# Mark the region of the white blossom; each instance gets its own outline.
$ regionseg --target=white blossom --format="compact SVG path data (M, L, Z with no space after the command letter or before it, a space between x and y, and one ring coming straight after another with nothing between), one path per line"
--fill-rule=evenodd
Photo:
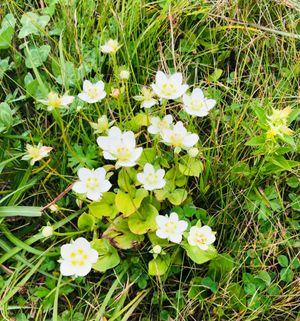
M188 132L181 121L179 121L173 126L174 127L169 129L165 129L161 131L162 141L166 144L175 147L175 152L178 152L182 149L188 149L192 147L198 142L199 138L198 134Z
M215 106L216 102L214 99L209 99L205 98L202 90L198 88L196 88L192 91L191 95L184 94L183 97L183 107L186 112L191 115L201 117L207 116L210 109L211 109Z
M187 90L188 89L188 85L184 84L182 84L183 80L182 74L180 73L176 73L171 75L167 75L161 71L157 71L155 81L151 86L156 95L161 98L166 99L174 100L177 99L183 95Z
M197 246L201 249L203 250L207 250L209 245L213 243L216 239L215 237L215 233L213 232L209 226L206 225L201 227L193 226L190 230L188 237L188 241L191 246Z
M92 270L92 265L96 263L98 259L98 252L92 248L89 242L85 238L81 237L72 242L64 245L61 248L61 259L59 260L60 264L60 271L62 275L67 276L85 276Z
M86 195L85 196L89 199L93 201L99 201L102 197L102 193L107 192L111 188L112 184L106 178L106 173L105 168L101 167L99 168L90 170L86 168L79 168L78 173L79 181L75 182L72 189L77 193Z
M39 100L41 103L48 106L47 109L49 111L60 108L65 107L72 103L75 97L66 95L60 97L57 93L51 92L48 95L46 100Z
M120 47L121 47L118 42L118 41L113 39L109 39L102 47L101 45L101 50L103 53L110 54L115 54Z
M153 91L144 86L141 91L141 95L135 96L134 99L140 102L141 102L141 107L147 109L152 107L157 104L158 104L158 101L154 98L154 94Z
M79 94L78 95L78 96L81 100L91 104L95 103L100 101L106 97L106 93L104 89L104 83L103 81L99 81L94 84L89 81L90 80L85 80L83 83L83 92Z
M49 156L50 151L53 149L52 147L44 146L40 143L36 146L30 145L31 144L26 144L26 148L27 152L26 153L22 158L22 160L30 160L30 165L34 165L35 162L40 160L44 158Z
M148 132L152 134L161 134L162 131L168 129L170 129L172 124L173 119L171 115L167 115L162 119L161 119L158 117L151 117L150 120L150 125L148 128Z
M179 220L177 213L173 212L169 215L171 216L165 215L167 216L158 215L156 218L156 222L158 226L158 228L156 232L156 234L159 238L166 239L170 240L170 241L175 243L179 243L183 240L182 239L183 232L187 229L188 225L187 221Z
M108 130L108 136L101 136L97 138L97 142L99 146L103 151L103 155L105 159L112 160L117 160L116 167L130 167L135 166L137 161L141 155L142 151L142 147L136 147L136 142L133 131L129 131L122 133L118 127L114 126Z
M143 188L150 191L163 188L165 186L166 182L164 178L165 172L165 170L161 169L155 170L154 166L149 163L146 163L145 165L142 173L138 173L137 176L138 181L143 184Z

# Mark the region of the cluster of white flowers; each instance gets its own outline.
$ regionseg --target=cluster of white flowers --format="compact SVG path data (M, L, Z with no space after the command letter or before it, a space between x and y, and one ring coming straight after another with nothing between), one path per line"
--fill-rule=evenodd
M182 73L175 73L171 75L167 75L161 71L157 71L155 79L155 83L151 84L152 91L144 86L142 89L142 95L134 97L135 99L141 102L141 107L146 108L150 108L159 102L155 99L155 95L162 100L176 100L182 98L183 110L189 114L193 116L203 117L208 115L209 110L210 110L215 106L216 102L214 99L209 99L205 97L203 91L199 88L194 88L190 95L186 94L189 87L187 84L183 84L183 78Z
M194 88L190 95L186 94L189 88L184 82L182 73L175 73L170 76L158 70L154 83L149 87L143 87L141 95L133 97L141 103L141 107L148 109L159 104L166 104L168 100L181 100L184 111L193 116L202 117L208 115L209 110L215 106L216 101L212 99L207 99L200 88ZM137 146L135 134L131 131L123 131L115 126L111 127L114 122L110 122L105 114L98 118L97 123L89 122L95 134L103 134L97 138L97 144L101 148L104 159L115 161L115 168L135 166L143 151L142 147ZM163 143L174 148L174 152L178 153L182 150L186 150L192 158L197 156L198 150L195 146L200 138L197 134L189 132L181 121L173 123L173 118L170 113L161 118L151 115L148 132L153 135L157 135ZM61 247L60 272L66 276L84 276L89 273L93 265L98 259L98 254L85 238L81 237ZM104 167L93 169L83 167L78 170L78 179L72 186L73 191L92 201L100 201L103 194L111 189L112 185L107 178L107 173ZM184 234L188 227L188 222L179 219L177 214L173 212L165 216L160 215L156 217L157 228L156 235L160 238L165 239L178 244L182 241ZM164 188L166 184L165 175L165 170L146 162L141 172L137 173L137 180L145 190L152 191ZM92 104L102 101L107 95L103 81L92 82L84 79L82 92L77 96L81 101ZM190 229L187 239L191 246L197 246L203 250L207 250L209 245L215 241L215 233L207 226L200 227L194 226ZM45 100L38 101L47 106L47 110L51 111L66 107L74 102L75 97L65 94L61 96L51 91ZM43 145L33 146L27 144L27 154L22 158L29 160L32 165L37 161L48 155L52 148ZM109 39L101 48L102 53L114 56L121 46L117 40ZM118 78L124 84L130 77L130 72L123 68L118 71ZM54 234L52 226L45 226L41 232L44 237L50 237ZM117 99L122 92L118 88L112 89L111 96ZM159 245L153 248L153 254L158 255L163 252Z
M168 215L163 216L159 214L156 218L156 222L158 227L156 234L159 238L163 239L167 239L172 242L179 244L182 240L183 234L188 228L188 223L183 220L179 220L177 213L173 212ZM201 227L193 226L190 230L187 239L191 246L196 246L203 250L207 250L209 245L210 245L216 240L215 236L215 232L213 232L209 226L206 225Z

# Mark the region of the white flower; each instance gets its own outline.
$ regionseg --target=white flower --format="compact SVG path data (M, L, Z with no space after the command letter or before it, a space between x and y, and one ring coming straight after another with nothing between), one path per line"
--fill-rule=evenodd
M169 241L176 243L180 243L182 240L182 236L183 232L187 229L188 225L187 221L179 220L177 213L173 212L171 212L169 218L167 214L166 216L158 215L156 218L156 222L158 226L158 228L156 232L156 234L159 238L171 240Z
M85 80L83 83L83 92L77 95L82 101L89 103L95 103L101 101L106 95L106 93L104 89L104 82L102 81L98 81L98 82L94 84L89 81L90 80Z
M124 69L125 70L121 70L120 72L120 76L119 74L121 80L128 80L130 77L130 73L129 71Z
M151 117L150 120L151 125L148 128L148 132L152 134L156 134L160 133L160 135L162 131L166 129L170 129L173 119L171 115L167 115L162 119L161 119L158 117Z
M184 110L189 114L194 116L203 117L208 115L208 111L214 107L216 103L217 102L213 99L209 99L205 98L202 90L198 88L196 88L192 91L191 95L184 94L183 97Z
M188 237L188 241L191 246L197 246L201 249L203 250L207 250L209 245L213 243L216 239L215 237L215 233L213 232L212 231L210 227L205 225L201 227L193 226L190 230Z
M200 137L196 134L188 132L181 121L179 121L170 129L165 129L161 131L162 140L165 144L174 146L175 147L175 151L178 152L182 149L188 149L195 145L198 141Z
M65 95L60 97L57 93L51 92L50 92L47 97L47 100L39 100L39 102L43 103L43 104L48 106L46 110L51 111L58 108L64 107L72 103L74 99L74 97Z
M26 148L27 152L26 153L22 158L22 160L30 160L30 165L34 165L35 162L40 160L43 158L48 157L50 152L53 148L52 147L42 146L42 144L40 142L37 146L33 146L29 144L26 144Z
M43 237L49 237L53 235L53 228L50 226L47 226L43 227L41 232Z
M158 102L157 100L153 98L154 96L154 95L153 91L144 86L142 89L142 94L138 96L135 96L134 99L141 102L141 107L144 108L150 108L157 104Z
M120 47L121 47L118 42L118 41L113 39L109 39L102 47L101 45L101 50L103 53L110 54L115 54Z
M112 160L117 160L116 164L116 168L123 166L124 167L130 167L135 166L136 162L141 155L143 148L136 148L136 143L133 131L129 131L122 133L118 127L114 126L108 130L108 136L101 136L97 138L97 142L99 146L103 151L103 155L105 159Z
M89 242L85 238L81 237L73 241L72 240L70 244L66 244L61 247L61 255L62 259L59 260L60 264L60 271L62 275L67 276L86 276L91 270L93 264L97 262L98 258L98 252L92 248Z
M108 116L104 115L99 118L98 117L97 123L90 122L91 127L94 129L94 133L96 134L100 134L104 132L107 132L109 128L114 122L115 121L109 122L107 117Z
M164 178L163 178L165 174L165 170L159 168L156 172L152 164L146 163L145 165L142 173L138 173L137 176L138 181L143 184L143 188L150 191L163 188L165 186L166 182Z
M156 95L157 95L161 98L174 100L177 99L183 95L186 91L188 89L188 85L184 84L182 84L183 79L182 78L182 74L180 73L176 73L172 75L167 75L164 73L160 71L159 70L156 74L156 82L153 84L151 86Z
M105 178L106 174L105 168L101 167L99 168L90 170L86 168L79 168L78 173L79 181L75 182L72 189L77 193L81 194L85 194L87 198L93 201L99 201L102 197L102 193L107 192L111 188L112 184Z

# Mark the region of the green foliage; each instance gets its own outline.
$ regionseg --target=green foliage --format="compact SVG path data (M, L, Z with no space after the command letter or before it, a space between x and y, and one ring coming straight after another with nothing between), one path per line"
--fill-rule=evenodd
M112 246L108 240L104 239L97 239L92 242L92 245L94 249L98 252L99 256L98 260L93 266L93 268L97 271L101 272L105 272L106 270L111 269L117 266L120 262L120 258L116 249Z

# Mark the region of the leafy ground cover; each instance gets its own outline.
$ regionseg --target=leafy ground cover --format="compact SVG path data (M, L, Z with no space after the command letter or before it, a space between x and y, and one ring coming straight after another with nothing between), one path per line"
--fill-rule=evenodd
M0 4L0 187L0 319L21 321L44 320L62 321L147 320L299 320L299 246L299 143L300 7L297 1L194 1L190 0L174 1L96 1L64 0L19 1L11 0Z

